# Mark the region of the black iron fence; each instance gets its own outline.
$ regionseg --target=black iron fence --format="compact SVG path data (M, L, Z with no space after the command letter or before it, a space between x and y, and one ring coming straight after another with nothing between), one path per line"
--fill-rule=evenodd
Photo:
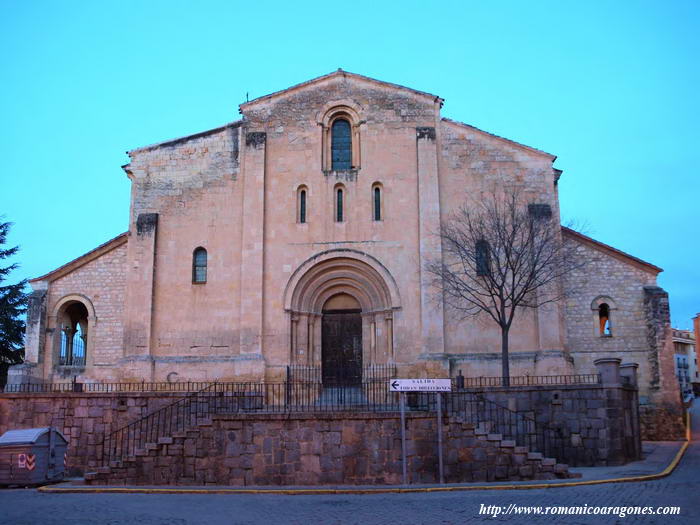
M72 392L93 393L190 393L197 392L213 384L211 381L191 382L141 382L97 383L72 381L61 383L35 383L9 384L5 386L4 393L68 393ZM346 383L333 384L323 380L321 368L294 365L287 367L286 376L290 395L296 395L305 399L306 394L298 394L307 391L319 391L325 389L344 386ZM591 385L600 383L600 376L596 374L579 374L575 375L529 376L510 376L510 387L572 385ZM387 385L390 380L398 377L395 365L368 365L362 368L362 381L355 385L367 391L366 385ZM488 387L500 387L504 385L504 377L465 377L460 375L452 379L453 389L476 389ZM231 382L217 382L218 385L227 385L232 388L243 383ZM370 391L381 390L381 387L370 387ZM263 385L266 383L245 383L249 385ZM373 394L370 398L378 397Z
M522 376L510 376L508 385L505 378L500 376L466 377L459 375L453 379L453 386L457 388L499 387L507 385L511 387L536 386L571 385L594 384L600 384L600 374L576 374L574 375Z
M286 369L287 382L292 383L320 383L329 384L327 377L324 381L323 369L317 366L295 365L289 365ZM360 381L355 382L365 383L386 382L396 377L396 366L391 364L371 364L362 366ZM344 377L353 377L357 372L353 369L336 368L333 372L333 377L342 379L339 381L329 381L332 383L336 382L345 384L349 381L342 381Z
M91 393L178 393L193 393L212 385L213 381L193 382L144 382L94 383L73 381L61 383L39 383L7 384L4 389L4 393L68 393L72 392Z

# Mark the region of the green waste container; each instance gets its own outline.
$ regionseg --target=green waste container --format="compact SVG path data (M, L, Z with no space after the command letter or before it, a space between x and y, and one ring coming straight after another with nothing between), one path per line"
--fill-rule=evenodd
M53 427L36 428L9 430L0 437L0 485L19 485L23 486L44 484L60 480L65 476L66 456L68 441L59 430Z

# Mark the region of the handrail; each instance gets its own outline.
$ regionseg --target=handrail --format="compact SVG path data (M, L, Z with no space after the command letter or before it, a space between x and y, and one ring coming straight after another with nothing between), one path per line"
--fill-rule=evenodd
M128 424L113 431L104 437L101 446L101 458L103 464L108 465L112 460L135 455L137 449L141 449L148 443L156 443L161 437L167 437L173 433L193 426L192 422L205 415L200 404L195 405L195 411L191 410L194 400L199 400L201 394L210 392L212 387L216 393L217 383L215 382L202 389L152 412Z
M561 429L538 421L528 414L513 410L491 399L487 399L483 393L465 392L453 392L449 398L452 403L447 405L456 413L465 417L466 411L454 411L456 399L458 408L464 402L464 397L468 399L469 410L467 420L476 425L483 424L489 427L486 431L496 434L501 434L504 438L512 440L521 446L527 446L530 451L539 452L558 461L576 464L582 460L581 456L585 450L582 445L576 446L572 443L566 443Z

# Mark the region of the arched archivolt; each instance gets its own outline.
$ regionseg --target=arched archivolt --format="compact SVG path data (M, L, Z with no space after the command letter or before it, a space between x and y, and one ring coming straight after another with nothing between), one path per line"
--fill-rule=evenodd
M82 294L67 294L57 301L52 311L52 316L57 317L62 310L72 302L78 302L84 305L88 312L88 319L96 320L95 308L90 299L86 296Z
M301 264L291 277L284 292L284 306L286 311L304 313L320 313L324 301L336 293L343 291L356 298L361 305L363 312L387 311L399 309L401 305L399 292L394 279L385 267L375 258L357 250L340 249L327 251L313 257Z
M343 115L347 117L352 125L360 125L364 117L364 108L351 99L341 99L327 102L319 111L316 116L316 120L318 124L324 127L328 127L334 118Z
M397 285L390 273L377 259L365 253L350 249L336 249L320 253L301 264L289 279L284 294L283 302L285 310L289 315L290 364L320 366L323 348L322 335L322 320L324 316L324 306L335 297L348 296L360 306L362 321L362 362L368 365L375 363L389 363L394 361L393 330L393 312L401 308L401 302Z
M363 113L363 108L353 101L345 99L328 102L319 112L316 117L317 122L321 128L322 132L322 156L321 160L323 172L328 172L333 170L332 152L331 153L332 141L332 128L335 121L341 119L347 121L350 127L351 145L351 150L350 169L355 170L359 169L361 165L360 127L364 122L362 117Z
M53 335L49 342L51 350L48 355L51 367L63 376L70 376L79 375L86 368L92 366L94 359L93 354L97 316L92 301L86 296L82 294L69 294L60 298L52 309L48 321L48 328L52 329ZM77 352L77 334L83 335L80 352ZM65 332L68 328L72 332ZM70 344L66 341L70 338Z
M595 311L599 310L600 306L603 304L607 304L610 310L616 310L617 308L615 301L611 297L603 295L599 295L592 301L591 306L591 310L595 310Z

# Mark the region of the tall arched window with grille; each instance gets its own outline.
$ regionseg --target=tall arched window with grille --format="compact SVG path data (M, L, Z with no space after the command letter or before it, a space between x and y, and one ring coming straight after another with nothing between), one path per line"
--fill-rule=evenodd
M348 170L352 169L352 146L351 127L349 121L344 118L339 118L333 121L331 128L331 168L333 171Z
M193 252L192 275L192 282L196 284L206 283L207 279L207 250L201 247L197 247Z

